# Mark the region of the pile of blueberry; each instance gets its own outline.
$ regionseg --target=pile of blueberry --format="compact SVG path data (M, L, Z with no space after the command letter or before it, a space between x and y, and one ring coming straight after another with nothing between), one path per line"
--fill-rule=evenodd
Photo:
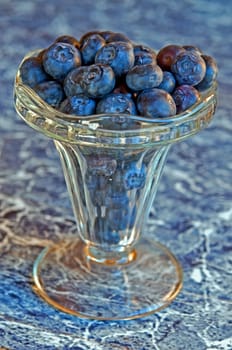
M164 47L157 53L148 46L133 43L125 34L108 31L92 31L83 35L79 41L74 37L66 35L58 37L52 45L42 51L35 57L26 58L20 68L21 76L23 83L31 87L45 101L53 107L65 113L80 116L109 113L121 113L131 115L141 115L150 118L169 117L184 111L190 107L199 100L201 91L208 89L213 83L217 75L217 66L215 60L210 56L203 54L201 50L194 46L169 45Z

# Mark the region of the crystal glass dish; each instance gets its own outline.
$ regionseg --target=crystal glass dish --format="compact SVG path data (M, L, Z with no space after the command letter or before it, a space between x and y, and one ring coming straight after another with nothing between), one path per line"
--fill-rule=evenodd
M60 157L77 225L77 237L73 239L65 239L44 249L35 261L33 272L34 290L46 301L60 310L82 317L105 320L114 319L130 319L144 316L164 308L174 299L181 289L182 283L182 269L174 255L164 246L153 239L146 237L146 222L153 203L167 155L171 145L195 134L208 125L214 114L217 100L216 83L201 96L201 100L190 109L174 117L151 119L140 116L117 114L107 114L78 117L65 114L49 106L31 89L23 84L18 70L15 81L14 92L15 106L18 113L26 123L36 130L53 139Z

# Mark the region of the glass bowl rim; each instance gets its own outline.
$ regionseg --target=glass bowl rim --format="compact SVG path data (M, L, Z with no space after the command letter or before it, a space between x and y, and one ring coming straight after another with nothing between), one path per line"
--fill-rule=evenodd
M183 112L167 118L150 118L139 115L117 114L108 113L106 114L96 114L88 116L75 116L68 114L66 114L52 107L40 98L33 89L23 83L20 76L20 68L22 64L27 58L35 56L42 50L38 49L30 52L25 56L19 65L15 78L14 87L14 100L18 113L16 100L20 100L20 92L29 98L30 104L24 101L20 101L25 108L35 113L41 112L39 113L46 115L46 119L52 123L56 123L61 127L70 127L78 131L82 131L84 133L98 132L104 137L124 137L135 135L137 135L154 132L158 132L167 128L170 130L192 120L197 119L197 114L203 110L207 106L216 102L217 90L217 82L215 81L210 88L200 93L200 100L190 108ZM113 128L106 128L101 126L100 122L109 118L129 118L134 121L141 123L140 128L119 129Z

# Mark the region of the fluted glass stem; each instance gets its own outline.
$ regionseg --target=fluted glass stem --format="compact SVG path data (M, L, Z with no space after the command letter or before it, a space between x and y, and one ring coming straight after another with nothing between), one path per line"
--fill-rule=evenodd
M159 181L168 151L170 146L160 146L138 149L133 151L128 148L116 150L112 148L80 146L76 144L54 141L60 156L65 178L72 203L78 231L82 240L87 244L89 257L99 262L113 261L125 263L134 258L133 249L140 236L143 227L147 220L157 189Z

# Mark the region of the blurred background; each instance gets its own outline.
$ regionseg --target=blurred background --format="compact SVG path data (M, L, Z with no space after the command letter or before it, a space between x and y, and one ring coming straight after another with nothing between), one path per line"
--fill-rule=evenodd
M104 0L59 0L55 1L39 0L0 0L0 210L0 346L12 349L84 349L181 350L227 350L232 349L231 304L231 257L232 183L231 179L232 161L232 131L231 108L232 80L231 50L232 46L232 2L227 0L139 0L110 1ZM195 45L217 60L219 68L219 100L217 112L211 126L195 136L174 146L171 150L148 226L149 234L155 232L157 239L171 247L184 267L185 279L183 292L169 308L160 313L144 319L127 323L119 322L91 322L74 318L55 311L33 295L30 284L30 277L33 260L43 246L69 232L75 232L75 225L58 157L52 142L26 125L16 114L13 103L13 87L16 70L24 55L32 50L49 46L56 37L65 34L80 38L84 33L96 29L123 32L135 42L147 44L157 50L168 44Z

